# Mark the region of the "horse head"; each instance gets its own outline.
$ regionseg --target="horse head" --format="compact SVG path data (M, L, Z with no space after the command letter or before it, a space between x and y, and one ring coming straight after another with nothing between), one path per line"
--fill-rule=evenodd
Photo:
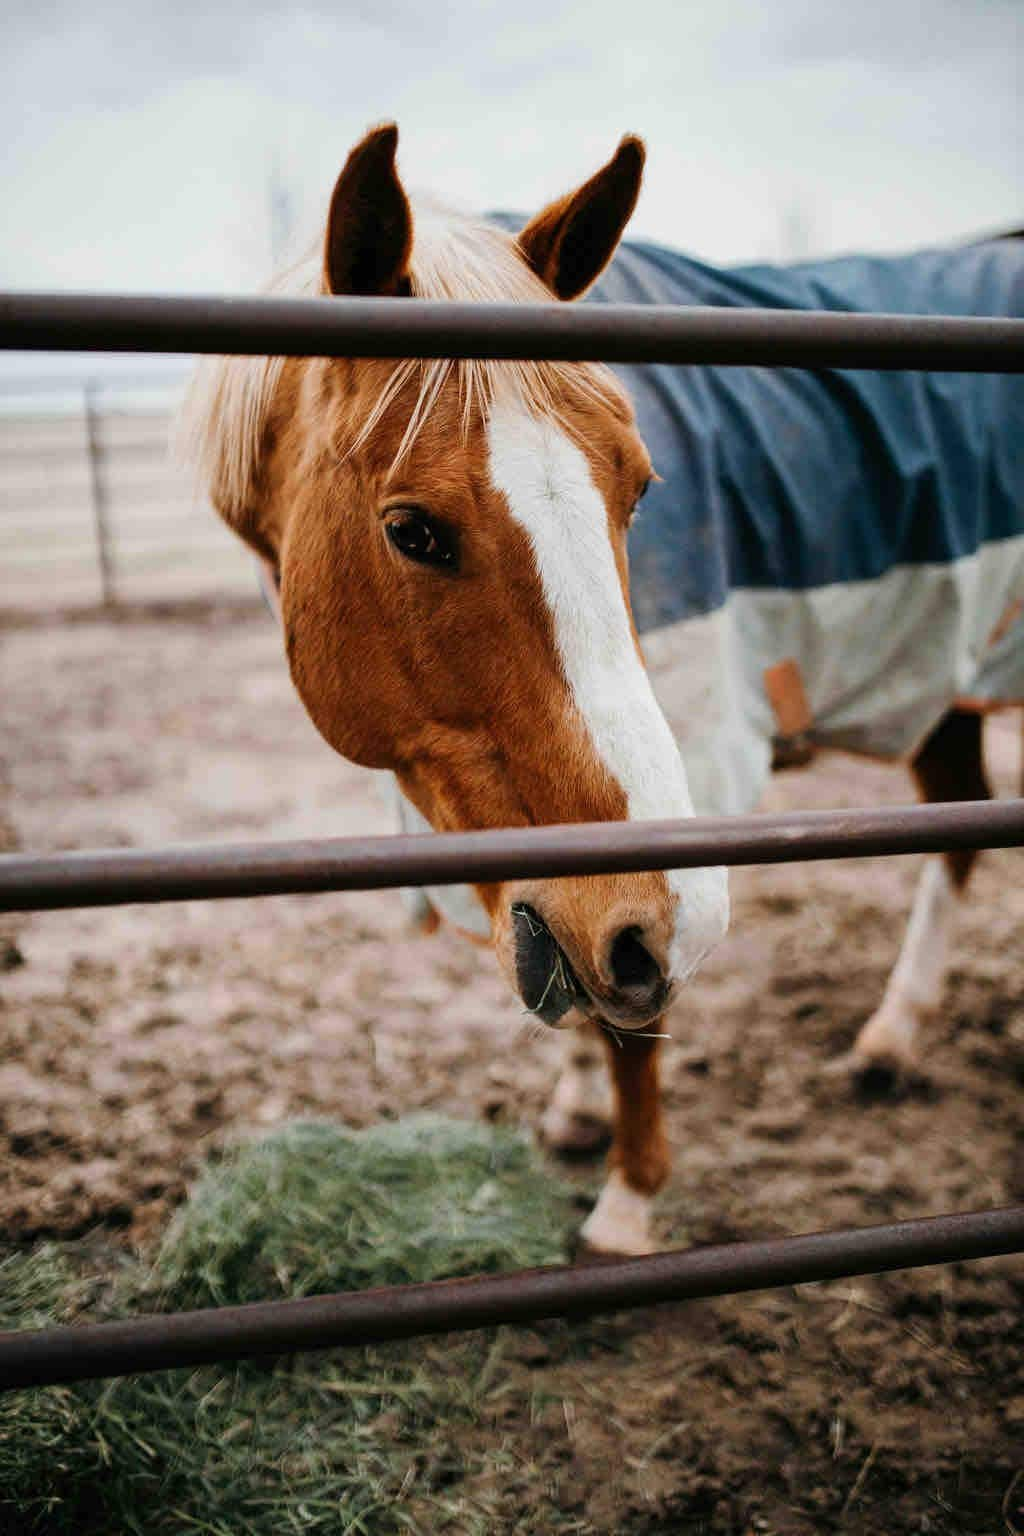
M318 730L345 758L394 773L405 796L438 831L692 815L684 765L646 674L629 604L627 530L653 470L627 398L611 371L585 364L311 359L222 359L209 367L191 406L212 497L220 513L269 566L277 583L291 677ZM322 247L282 285L303 294L565 303L585 292L612 256L638 196L644 159L643 143L629 136L591 180L529 221L517 236L407 195L395 166L397 129L389 124L370 132L351 153L334 188ZM642 1029L660 1016L673 990L723 935L729 918L725 871L717 869L498 883L477 888L499 958L530 1009L551 1025L590 1016L620 1029Z

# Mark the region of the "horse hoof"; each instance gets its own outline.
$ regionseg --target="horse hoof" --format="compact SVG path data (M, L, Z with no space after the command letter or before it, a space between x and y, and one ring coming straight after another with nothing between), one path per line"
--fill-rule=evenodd
M623 1259L647 1256L662 1251L660 1246L652 1241L648 1241L632 1246L627 1243L619 1243L614 1246L601 1246L589 1239L585 1234L585 1230L581 1229L570 1243L570 1259L573 1264L581 1266L594 1266Z
M651 1230L651 1196L630 1186L620 1168L612 1168L596 1203L583 1225L580 1235L580 1243L596 1255L607 1257L638 1257L658 1251L659 1246L654 1239Z
M854 1050L833 1064L832 1072L846 1076L857 1098L866 1103L893 1099L913 1090L927 1089L930 1080L915 1060L893 1052L869 1054Z
M851 1057L849 1068L853 1087L858 1097L865 1101L892 1098L904 1081L905 1069L896 1057L861 1058L855 1054Z
M546 1147L553 1152L566 1158L584 1158L596 1155L606 1150L611 1142L611 1130L609 1124L599 1117L582 1113L567 1114L552 1114L546 1117L541 1126L542 1139Z
M597 1248L587 1241L582 1232L578 1232L570 1242L569 1257L572 1264L580 1267L595 1266L629 1256L619 1253Z

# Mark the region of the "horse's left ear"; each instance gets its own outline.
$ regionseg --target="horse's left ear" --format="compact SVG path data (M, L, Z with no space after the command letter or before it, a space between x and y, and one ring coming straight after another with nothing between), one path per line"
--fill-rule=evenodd
M544 209L522 231L517 239L525 259L557 297L566 301L576 298L594 282L613 255L638 198L645 160L645 148L642 139L631 135L623 138L613 158L581 187Z
M395 166L398 131L394 123L385 123L370 131L351 152L339 176L332 195L324 252L324 284L328 293L338 295L386 296L406 292L413 231L411 210Z

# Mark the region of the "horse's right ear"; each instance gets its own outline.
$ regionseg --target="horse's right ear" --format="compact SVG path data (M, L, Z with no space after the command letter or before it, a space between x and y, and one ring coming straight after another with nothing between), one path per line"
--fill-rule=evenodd
M329 294L341 295L386 296L408 291L408 268L412 245L412 214L394 163L399 130L392 122L371 130L351 151L334 188L329 211L324 256L324 287Z
M596 280L611 258L635 207L641 186L645 157L644 141L633 135L623 137L613 158L581 187L544 209L519 233L518 244L526 260L557 298L568 300L578 297Z

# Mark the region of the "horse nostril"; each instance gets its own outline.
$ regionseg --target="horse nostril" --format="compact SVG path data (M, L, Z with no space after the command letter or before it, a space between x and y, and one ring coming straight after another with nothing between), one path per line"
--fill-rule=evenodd
M619 931L612 944L609 957L611 973L617 988L634 992L647 992L653 994L664 984L660 966L640 939L640 928L632 926Z

